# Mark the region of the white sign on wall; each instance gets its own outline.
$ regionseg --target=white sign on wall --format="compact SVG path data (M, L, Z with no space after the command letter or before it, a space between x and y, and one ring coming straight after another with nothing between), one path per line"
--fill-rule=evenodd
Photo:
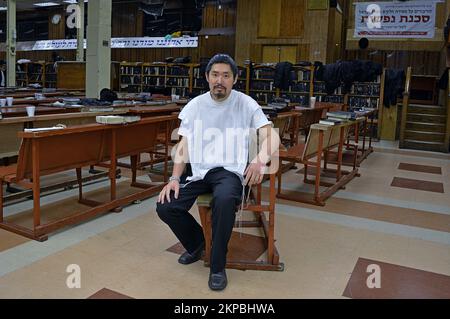
M185 37L166 39L163 37L144 37L140 38L111 38L111 49L120 48L194 48L198 47L198 37ZM68 39L66 40L46 40L36 41L34 45L28 49L24 49L27 51L50 50L75 50L77 47L77 39ZM86 48L86 39L83 46Z
M379 2L355 3L355 30L354 37L379 38L434 38L435 32L436 2L432 0L424 0L420 1L394 2Z

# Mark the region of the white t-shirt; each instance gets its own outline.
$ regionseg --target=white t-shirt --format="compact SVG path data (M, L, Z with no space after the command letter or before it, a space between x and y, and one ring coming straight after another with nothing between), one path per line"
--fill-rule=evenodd
M185 106L179 115L181 123L178 133L188 139L189 160L192 167L192 176L188 180L202 180L209 170L218 167L222 167L227 170L235 173L242 179L247 163L255 157L257 153L252 148L249 160L249 147L250 137L255 137L256 130L271 123L255 100L240 92L233 90L225 101L219 102L213 100L209 92L196 97Z

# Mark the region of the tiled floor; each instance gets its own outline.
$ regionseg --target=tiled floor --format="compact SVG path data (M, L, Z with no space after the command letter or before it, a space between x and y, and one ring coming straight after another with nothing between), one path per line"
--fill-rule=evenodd
M155 213L155 197L127 207L119 214L108 214L49 236L47 242L37 243L0 229L0 298L262 298L432 298L450 298L450 156L443 154L396 150L396 146L384 142L375 145L377 151L369 156L360 166L361 175L329 199L325 207L320 207L281 200L277 200L276 243L286 270L279 272L227 270L229 285L222 293L209 290L207 283L209 270L200 262L185 266L177 263L178 255L167 250L177 244L176 238ZM62 214L76 206L77 189L47 196L42 200L50 214ZM411 179L442 184L443 193L391 186L394 178ZM288 190L311 193L311 185L302 185L298 167L285 174L283 187ZM27 220L25 212L31 208L29 201L5 207L8 218ZM380 272L381 288L369 288L366 283L372 272L367 265L378 265ZM70 265L79 265L79 288L69 288L67 283L77 273L70 270ZM88 186L85 190L102 194L105 182ZM423 168L426 166L441 168L441 174L436 174L436 169ZM126 183L122 183L119 190L126 192ZM198 220L198 212L194 206L192 213ZM122 181L129 175L124 171ZM147 178L143 171L141 178Z

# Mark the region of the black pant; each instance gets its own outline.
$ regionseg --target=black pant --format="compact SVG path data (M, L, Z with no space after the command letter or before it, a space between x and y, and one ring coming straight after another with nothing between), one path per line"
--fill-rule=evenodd
M191 253L201 245L204 241L204 235L201 227L189 212L190 209L199 195L207 193L213 193L213 199L211 204L212 212L212 249L210 258L211 264L211 271L214 273L222 271L225 267L228 242L231 236L235 219L235 207L241 203L242 185L241 181L237 175L222 168L214 168L207 173L203 180L193 182L185 186L180 188L178 199L174 199L174 192L171 193L171 201L169 204L166 198L164 204L157 203L156 210L159 216L171 229L187 251ZM186 176L182 176L182 184L185 180Z

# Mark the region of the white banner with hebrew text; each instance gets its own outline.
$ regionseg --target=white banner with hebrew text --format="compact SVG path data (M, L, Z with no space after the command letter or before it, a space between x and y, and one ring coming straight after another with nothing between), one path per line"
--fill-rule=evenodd
M198 37L184 37L167 39L163 37L142 37L138 38L134 37L135 38L112 38L110 45L111 49L121 48L125 48L129 49L134 48L192 48L198 47ZM46 40L36 41L32 47L21 48L21 51L55 50L73 50L77 48L77 39L62 39L60 40ZM86 39L84 42L84 46L86 49Z
M434 38L435 31L436 4L435 0L425 0L421 1L393 2L375 2L355 3L355 30L354 37L379 38Z

